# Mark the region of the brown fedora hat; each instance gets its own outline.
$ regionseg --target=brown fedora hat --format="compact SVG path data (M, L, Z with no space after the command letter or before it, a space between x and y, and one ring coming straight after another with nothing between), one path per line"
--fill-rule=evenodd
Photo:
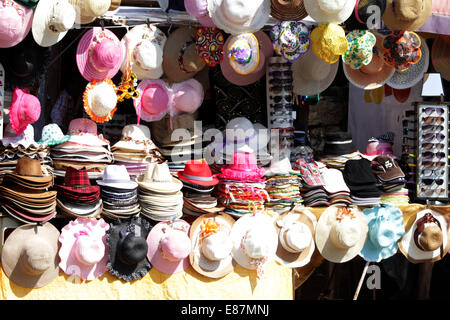
M385 24L391 31L402 30L415 31L425 24L432 12L432 0L386 0L386 8L383 14L382 19Z
M303 0L271 0L271 13L272 17L281 21L298 21L303 19L308 16L308 14L305 9Z
M17 162L14 174L15 175L19 176L20 179L28 181L31 183L51 183L53 180L53 176L44 176L39 158L31 158L26 156L21 158Z

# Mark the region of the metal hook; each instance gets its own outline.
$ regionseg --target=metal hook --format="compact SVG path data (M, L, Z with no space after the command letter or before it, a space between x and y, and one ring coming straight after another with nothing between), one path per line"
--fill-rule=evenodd
M150 28L150 20L148 17L146 20L147 27Z
M100 21L101 30L104 31L105 27L104 25L104 21L102 18Z

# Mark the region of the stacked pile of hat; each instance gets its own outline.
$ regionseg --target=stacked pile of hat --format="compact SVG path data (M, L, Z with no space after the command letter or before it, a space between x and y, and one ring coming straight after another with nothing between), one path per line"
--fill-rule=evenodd
M296 163L295 169L299 171L302 179L301 190L301 195L304 201L304 205L308 207L325 206L329 206L328 197L326 190L324 188L325 183L321 174L319 164L313 160L311 161L307 161L303 158L299 158Z
M344 179L350 191L352 204L363 206L377 205L381 203L381 192L377 185L378 181L376 176L372 171L371 162L365 158L358 160L348 160L345 164L343 173Z
M361 153L357 149L353 143L351 134L347 132L330 132L325 134L325 142L323 150L323 155L320 159L321 162L325 163L327 167L336 169L343 170L346 162L349 160L356 160L361 159Z
M327 168L324 164L319 162L318 165L320 172L322 178L324 183L323 187L327 194L328 198L327 202L331 205L340 204L345 205L349 205L352 203L350 197L350 190L346 184L343 175L342 171L334 168Z

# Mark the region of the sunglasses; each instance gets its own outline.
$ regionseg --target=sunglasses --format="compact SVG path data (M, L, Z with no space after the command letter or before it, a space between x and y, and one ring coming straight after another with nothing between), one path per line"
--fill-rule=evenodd
M446 137L447 136L441 133L425 133L427 134L423 134L422 137L425 141L429 142L435 139L437 139L439 141L443 141Z
M422 129L425 131L440 131L444 130L444 126L440 125L439 125L429 124L431 125L426 125L422 126Z
M274 77L293 76L291 75L293 74L292 70L286 70L282 71L275 71L269 72L269 76Z
M416 132L416 131L415 129L407 128L403 128L403 134L407 135L409 132Z
M292 91L293 89L292 83L291 83L284 85L282 84L272 87L269 88L269 91L275 93L279 93L283 91Z
M423 167L428 168L443 168L448 164L444 161L423 161L422 163Z
M425 143L421 145L424 150L429 150L433 149L442 150L445 148L445 144L440 143L434 144L436 143Z
M288 94L284 95L280 95L274 96L270 96L270 100L271 99L276 103L280 103L283 99L288 102L291 102L292 100L292 96L291 94Z
M422 171L422 175L426 177L436 176L440 176L445 174L445 170L441 169L436 170L430 169L423 169Z
M444 183L444 179L438 179L424 178L426 179L422 179L422 182L426 185L433 185L431 184L436 183L438 185L442 185Z
M269 84L274 85L280 86L287 85L291 85L293 80L291 76L290 78L281 78L283 79L277 78L269 80Z
M407 144L407 142L408 140L415 141L416 139L417 138L407 137L403 137L403 144Z
M434 158L435 157L439 160L445 157L446 156L445 152L436 152L436 153L431 151L427 151L422 154L424 158L425 159L430 160Z
M293 64L290 62L284 62L280 63L276 62L277 63L273 62L275 63L269 63L269 66L272 67L278 67L276 68L283 67L289 67Z
M421 190L424 195L427 196L431 196L436 193L439 194L443 193L445 192L445 188L435 189L428 189L422 188Z
M423 111L426 115L430 115L434 113L435 113L440 116L441 115L446 111L442 108L428 107L423 110Z
M279 135L282 136L290 136L294 135L295 128L293 127L288 127L284 128L273 128L279 131Z
M270 112L270 115L273 116L292 116L292 111L278 111L274 112Z
M281 109L286 109L292 111L293 109L292 110L293 105L289 103L278 103L274 104L271 104L270 107L274 109L276 110L274 111L279 111Z
M433 123L438 124L438 125L443 123L445 119L442 117L424 117L426 118L422 118L422 122L426 123L424 124L429 124Z

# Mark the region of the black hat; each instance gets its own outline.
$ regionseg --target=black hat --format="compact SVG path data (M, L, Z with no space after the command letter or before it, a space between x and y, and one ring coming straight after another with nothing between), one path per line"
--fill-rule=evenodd
M323 151L324 155L338 156L340 155L349 154L357 151L357 150L352 140L351 134L347 132L331 132L325 135L325 143Z
M147 257L148 246L146 239L152 227L149 222L138 217L134 217L127 219L119 219L111 223L110 228L107 232L106 240L109 247L109 260L107 267L110 273L123 280L128 281L132 281L137 280L145 276L152 267Z
M350 160L346 161L344 168L343 176L346 183L351 191L353 186L354 190L358 189L363 190L369 187L369 188L377 184L377 177L372 171L371 162L366 159L361 159L357 160Z

